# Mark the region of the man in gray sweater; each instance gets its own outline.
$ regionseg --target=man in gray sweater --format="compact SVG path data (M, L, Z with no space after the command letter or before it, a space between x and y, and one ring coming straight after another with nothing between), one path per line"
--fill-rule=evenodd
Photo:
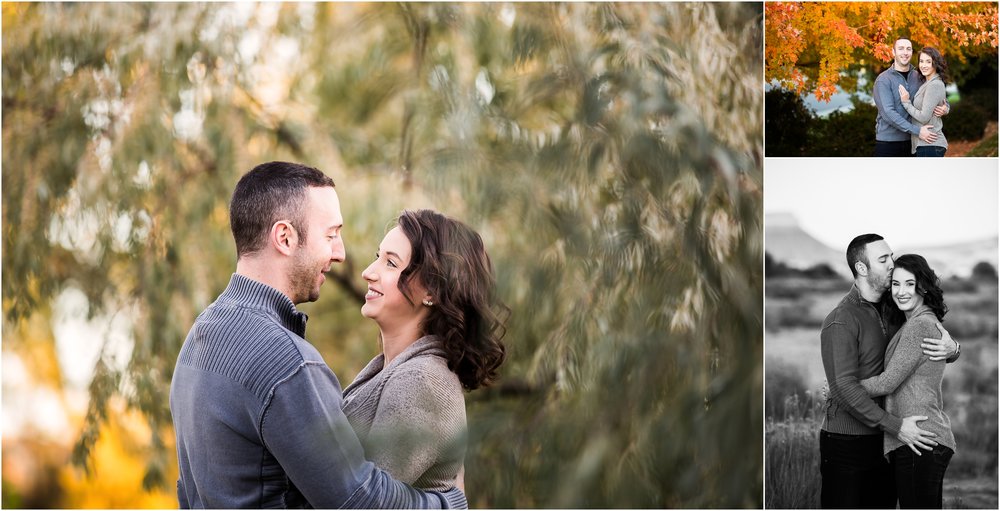
M820 438L822 488L821 503L822 508L896 509L896 494L893 474L883 454L883 432L893 435L919 454L918 449L933 449L935 435L918 427L916 423L926 420L926 416L896 417L884 411L884 398L870 398L859 381L882 373L887 344L902 324L901 315L893 314L891 300L886 294L893 269L892 251L882 237L876 234L864 234L853 239L847 248L847 260L854 277L854 286L823 322L821 337L821 354L829 388ZM959 346L942 328L942 339L924 339L924 353L936 360L946 359L950 362L958 358Z
M226 290L196 319L180 351L171 385L170 400L179 464L178 497L181 508L408 508L468 507L464 494L455 488L442 492L421 492L397 481L365 459L362 446L344 414L340 383L315 348L304 339L307 316L296 310L296 304L317 300L327 271L346 257L341 234L343 221L333 181L318 170L298 164L273 162L257 166L238 181L230 206L230 222L237 249L237 267Z
M879 157L911 157L911 134L918 135L920 139L928 143L933 143L937 138L930 125L921 126L910 121L907 113L902 105L898 90L901 84L913 98L921 85L921 74L911 68L910 62L913 52L912 44L907 38L900 38L893 43L893 66L879 74L874 85L874 98L878 113L876 119L876 142L874 156ZM946 102L934 108L934 115L940 117L947 114L949 108Z

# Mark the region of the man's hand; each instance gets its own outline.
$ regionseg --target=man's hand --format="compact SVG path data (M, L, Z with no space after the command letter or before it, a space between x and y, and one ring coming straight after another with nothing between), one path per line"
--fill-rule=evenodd
M464 479L464 475L465 469L463 464L460 469L456 477L456 487L464 493L465 493Z
M933 439L937 434L918 428L917 423L922 421L927 420L928 416L911 416L903 419L901 428L897 436L899 440L908 446L919 456L921 454L918 448L926 450L931 450L938 444Z
M958 352L958 345L940 323L935 323L942 335L942 339L924 338L921 347L925 355L929 356L932 361L948 360Z
M933 143L938 138L936 134L932 132L932 125L925 125L921 127L919 137L922 140L927 143Z
M942 100L942 101L939 105L934 108L933 114L934 116L941 117L948 114L950 111L950 106L946 100Z
M898 89L900 96L901 102L904 103L909 103L910 101L910 97L908 92L903 85L898 85Z

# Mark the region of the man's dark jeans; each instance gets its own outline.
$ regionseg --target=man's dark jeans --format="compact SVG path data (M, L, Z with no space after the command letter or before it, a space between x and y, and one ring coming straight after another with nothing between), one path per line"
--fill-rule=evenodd
M913 154L910 140L902 141L877 141L876 139L874 157L909 157Z
M883 454L883 435L847 435L820 431L821 472L822 480L821 507L828 509L896 509L896 488L891 467Z
M942 445L936 445L932 451L921 451L921 455L917 456L906 446L898 448L889 453L890 463L893 468L901 509L941 509L943 505L943 478L950 460L954 453L952 449Z

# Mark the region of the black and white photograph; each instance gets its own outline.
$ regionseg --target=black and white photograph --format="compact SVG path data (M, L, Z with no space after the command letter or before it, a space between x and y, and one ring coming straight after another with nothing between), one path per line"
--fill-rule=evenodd
M768 159L765 177L765 508L858 508L862 509L997 508L997 161L983 158L950 165L913 159L905 165L888 166L876 159L812 161L808 166L796 159Z

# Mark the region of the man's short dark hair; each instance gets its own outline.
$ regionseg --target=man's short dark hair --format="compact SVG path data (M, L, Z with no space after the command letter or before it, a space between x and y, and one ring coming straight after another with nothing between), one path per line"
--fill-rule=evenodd
M304 216L308 187L335 187L334 181L316 168L294 163L276 161L258 165L243 176L236 185L230 203L230 224L236 245L238 258L255 253L264 248L268 233L273 225L280 220L288 220L298 233L300 245L306 240L307 227Z
M884 239L881 235L869 233L857 236L852 240L848 246L846 255L848 264L851 270L853 277L857 278L857 271L854 265L860 261L870 268L870 263L867 256L866 247L870 243Z

